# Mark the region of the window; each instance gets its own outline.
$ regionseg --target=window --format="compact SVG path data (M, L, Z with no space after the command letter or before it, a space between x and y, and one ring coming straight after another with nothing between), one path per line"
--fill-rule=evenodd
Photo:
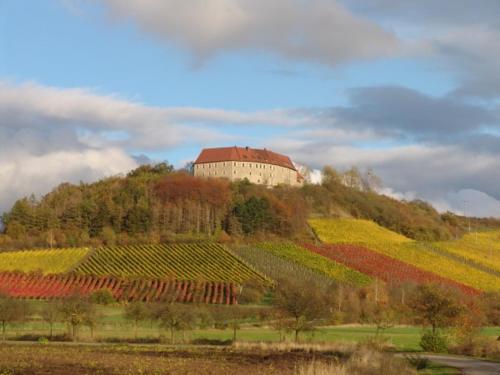
M236 162L234 162L234 166L236 166Z
M246 166L244 165L246 164L242 163L242 167Z

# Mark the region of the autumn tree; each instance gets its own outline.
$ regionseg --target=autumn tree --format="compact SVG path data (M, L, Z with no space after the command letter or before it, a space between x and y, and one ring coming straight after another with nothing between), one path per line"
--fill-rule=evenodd
M276 295L274 303L276 308L281 311L289 317L288 328L294 332L295 341L298 342L300 333L306 331L314 329L320 322L328 318L331 313L331 300L329 294L319 286L314 285L310 285L306 288L302 285L289 281L281 281L276 290Z
M30 312L29 305L25 301L21 300L13 299L6 296L0 295L0 323L2 331L2 340L5 341L6 337L6 331L7 325L11 323L23 321Z
M128 320L133 322L134 326L134 336L136 340L139 333L137 333L139 322L144 321L150 317L150 312L143 302L132 302L125 307L124 317Z
M188 330L192 329L195 321L195 317L192 308L186 305L173 303L166 303L159 306L159 307L155 312L155 318L160 321L160 326L169 330L170 334L170 343L174 344L174 336L176 331L181 331L183 334Z
M52 338L53 336L53 325L61 319L61 313L59 303L56 301L52 300L44 304L41 311L41 316L44 321L49 325L49 337Z
M451 326L463 311L463 307L459 302L457 297L451 290L432 285L420 285L416 290L410 301L409 305L424 326L430 326L433 334L437 333L438 329Z
M71 336L74 342L77 339L79 326L88 325L92 328L96 318L94 306L85 298L77 294L76 294L64 299L60 306L60 311L62 318L71 328Z

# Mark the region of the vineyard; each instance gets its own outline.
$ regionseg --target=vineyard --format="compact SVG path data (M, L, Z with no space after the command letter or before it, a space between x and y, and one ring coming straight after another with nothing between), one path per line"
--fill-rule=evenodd
M227 282L242 283L251 279L264 282L269 282L266 278L222 246L212 243L191 244L151 245L142 245L123 247L103 247L94 251L88 259L75 269L76 273L85 275L104 276L114 276L122 278L138 277L153 278L167 278L185 280L223 281Z
M371 278L359 272L349 268L342 264L324 257L313 254L309 251L295 244L286 242L282 243L264 243L257 245L257 248L263 251L288 260L300 265L304 266L317 273L325 275L330 278L337 281L350 283L356 285L363 286L371 283Z
M372 221L351 219L310 219L309 223L317 235L323 242L330 243L340 243L353 244L360 243L369 245L372 244L376 245L383 244L403 244L413 242L411 239L382 227Z
M164 279L146 279L126 280L113 277L98 277L74 274L58 275L51 275L29 274L10 272L2 272L0 276L0 293L16 298L49 299L66 297L76 293L87 295L95 291L106 289L110 291L117 301L141 301L148 302L167 301L221 304L237 304L238 287L234 284L222 282L212 282L184 281Z
M491 232L475 233L466 234L463 238L455 241L441 242L432 244L437 248L469 261L488 267L500 273L500 232L496 231Z
M260 272L273 280L278 281L282 279L295 280L299 283L305 285L317 285L328 286L332 284L333 279L326 274L309 268L301 264L273 254L258 247L251 245L245 246L236 246L231 250Z
M480 292L475 289L410 265L400 261L356 245L327 245L319 246L307 245L308 250L343 264L371 276L382 280L390 284L413 283L431 283L454 287L469 295L474 295Z
M0 253L0 272L8 271L35 272L40 272L44 274L51 274L64 273L69 271L90 253L90 249L86 248L69 248L67 249L56 249L32 250L9 252L4 252Z
M357 245L428 272L445 276L450 279L478 290L491 291L500 291L500 280L498 276L479 269L459 260L452 259L428 246L408 239L405 237L381 227L372 222L361 220L354 220L316 219L309 222L322 241L331 244L346 244Z

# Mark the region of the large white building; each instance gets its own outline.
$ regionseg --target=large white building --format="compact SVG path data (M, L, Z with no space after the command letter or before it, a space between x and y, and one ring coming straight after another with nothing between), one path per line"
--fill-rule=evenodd
M302 186L303 182L303 178L297 170L289 157L264 149L254 149L247 147L236 147L231 147L203 149L194 164L194 175L199 177L218 178L226 178L232 181L247 179L252 183L273 186L284 184L294 186Z

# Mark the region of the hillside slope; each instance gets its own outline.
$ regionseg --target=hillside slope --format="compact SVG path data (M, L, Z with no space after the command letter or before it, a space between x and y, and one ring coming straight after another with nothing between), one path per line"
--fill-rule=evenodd
M67 249L50 249L30 250L7 252L0 252L0 272L8 271L35 272L40 272L44 274L51 274L64 273L69 271L87 256L90 254L91 250L88 248L69 248Z
M329 219L325 220L319 219L313 219L310 223L315 232L324 243L331 244L349 244L359 246L370 251L375 252L416 267L423 270L479 290L488 291L500 291L500 277L490 272L458 259L451 258L429 247L424 243L417 242L383 228L372 222L361 220L347 220L343 219L335 220ZM374 267L378 266L374 263Z

